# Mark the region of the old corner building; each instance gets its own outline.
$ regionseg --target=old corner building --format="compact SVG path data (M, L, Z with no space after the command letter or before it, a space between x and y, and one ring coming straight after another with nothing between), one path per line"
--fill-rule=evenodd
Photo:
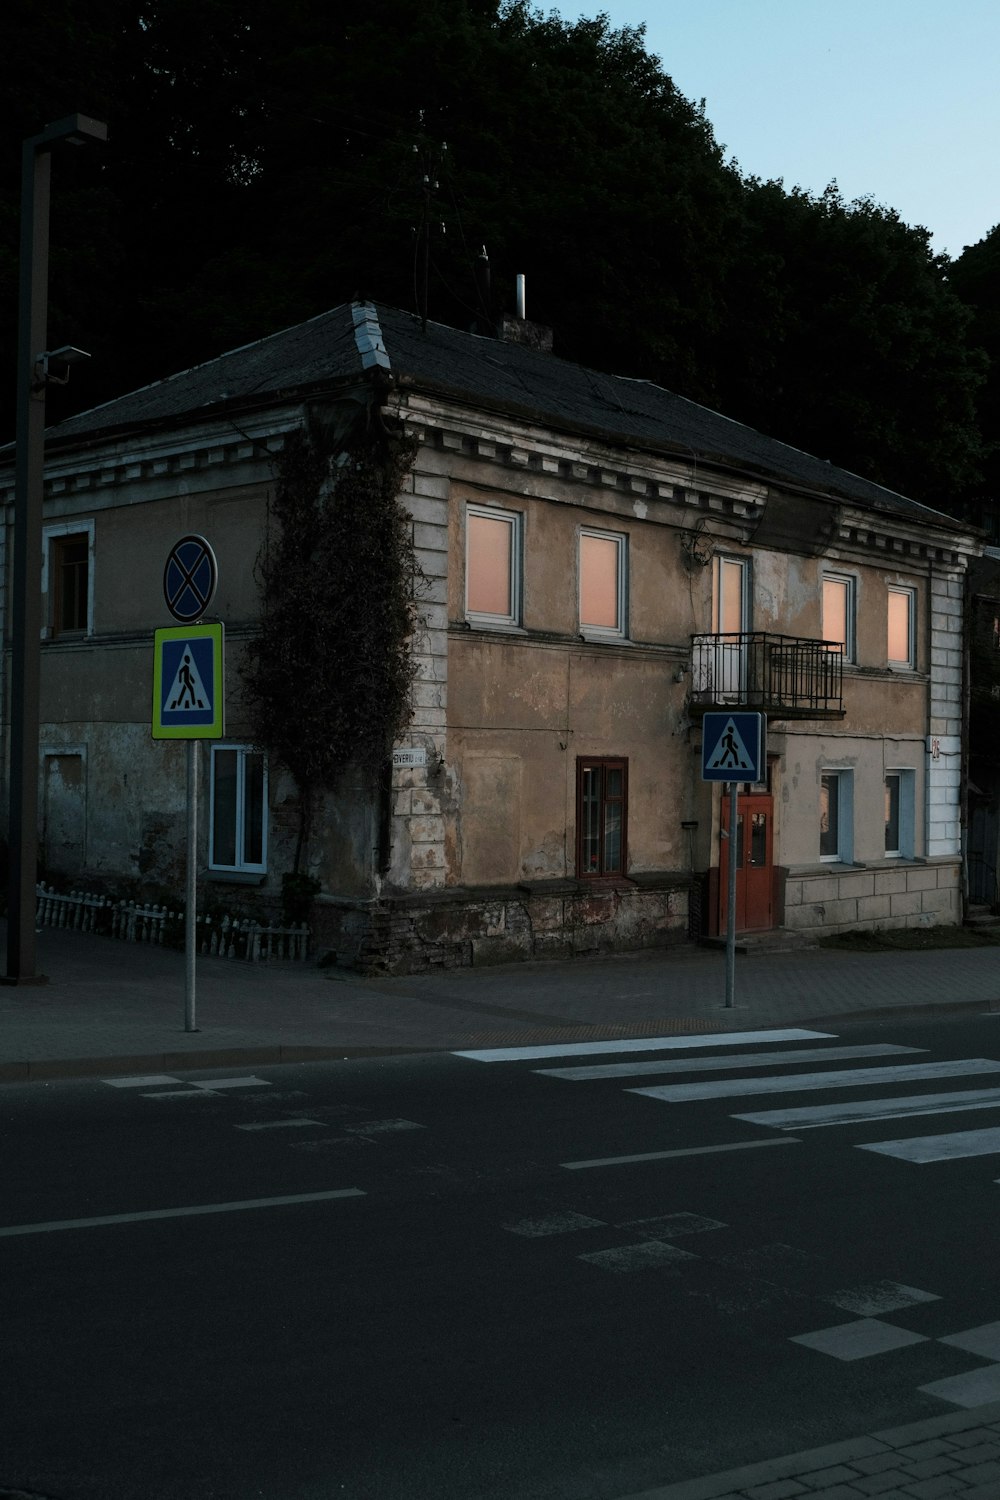
M211 610L227 627L227 738L200 747L208 799L199 878L215 898L273 905L293 858L296 788L254 743L235 669L260 613L254 565L264 534L275 457L312 410L341 427L375 401L420 444L403 494L421 567L414 712L380 793L363 793L348 779L327 797L310 844L310 871L322 885L311 915L318 946L345 963L392 971L664 945L719 931L726 921L725 798L700 776L705 710L762 711L768 718L766 769L738 795L737 928L801 933L960 921L962 912L963 586L978 540L955 521L654 386L561 362L511 319L500 339L461 332L380 305L349 304L55 426L46 439L40 825L44 866L74 883L181 889L184 824L183 750L149 737L153 629L168 623L161 589L165 558L179 535L204 534L219 559L219 588ZM9 576L14 470L11 449L0 456L5 581ZM9 689L0 714L9 731Z

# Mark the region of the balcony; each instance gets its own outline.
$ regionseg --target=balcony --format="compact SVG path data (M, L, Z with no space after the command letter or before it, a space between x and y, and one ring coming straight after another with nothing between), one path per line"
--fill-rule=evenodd
M844 717L842 689L843 647L817 640L757 632L692 636L692 680L690 703L695 713L727 705L762 712L775 719L831 719Z

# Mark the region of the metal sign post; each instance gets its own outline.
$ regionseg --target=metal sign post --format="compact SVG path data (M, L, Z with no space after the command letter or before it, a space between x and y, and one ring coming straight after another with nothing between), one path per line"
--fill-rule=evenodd
M186 739L187 841L185 895L185 965L184 1008L185 1032L197 1032L196 1012L198 769L196 740L224 735L224 625L198 623L213 597L218 579L216 560L210 544L198 535L183 536L170 551L164 571L164 596L169 611L181 625L155 631L154 652L152 734L155 739Z
M726 953L726 981L725 1008L732 1008L735 1003L735 964L737 861L740 845L737 805L738 787L741 782L755 783L763 778L765 763L765 739L766 721L762 713L741 713L711 712L704 715L702 746L702 780L728 783L729 798L728 830L720 828L719 862L721 870L723 839L728 837Z
M738 782L729 782L729 842L726 953L726 979L725 1008L734 1007L735 979L736 897L737 856L739 845L737 818L737 804ZM721 857L721 832L720 828L720 861Z

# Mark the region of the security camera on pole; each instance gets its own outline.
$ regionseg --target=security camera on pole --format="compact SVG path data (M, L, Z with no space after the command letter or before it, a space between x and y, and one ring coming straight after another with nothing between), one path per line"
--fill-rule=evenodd
M728 837L729 841L727 907L726 960L726 1009L734 1006L735 968L736 892L737 861L740 845L737 822L737 792L739 783L755 783L762 779L765 762L766 720L764 714L747 712L711 712L704 715L702 739L702 780L729 783ZM720 822L720 869L722 861L722 839L727 835Z
M224 735L224 628L222 623L200 623L217 587L218 573L215 555L209 543L199 535L185 535L170 550L164 572L164 595L168 610L181 624L154 631L152 734L154 739L185 739L187 743L187 840L185 910L185 1031L196 1032L195 989L197 877L197 809L198 793L196 740L219 738Z

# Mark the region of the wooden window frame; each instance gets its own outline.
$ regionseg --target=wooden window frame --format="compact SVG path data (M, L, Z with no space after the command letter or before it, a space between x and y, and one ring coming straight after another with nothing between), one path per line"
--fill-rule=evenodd
M619 756L580 756L576 762L576 842L575 861L577 878L589 880L625 877L628 867L628 758ZM601 775L601 787L599 800L600 844L600 867L596 869L584 869L584 817L583 800L585 771L600 767ZM612 870L605 869L604 827L606 806L612 801L621 801L621 844L619 868ZM622 792L620 798L607 798L605 789L608 770L619 770L622 774Z
M63 638L71 639L92 635L93 628L94 527L92 521L55 523L43 528L43 564L42 591L47 597L43 636L50 639ZM75 624L63 624L66 567L83 568L83 588L78 590ZM86 550L85 558L74 564L65 562L65 554L70 546L83 546Z

